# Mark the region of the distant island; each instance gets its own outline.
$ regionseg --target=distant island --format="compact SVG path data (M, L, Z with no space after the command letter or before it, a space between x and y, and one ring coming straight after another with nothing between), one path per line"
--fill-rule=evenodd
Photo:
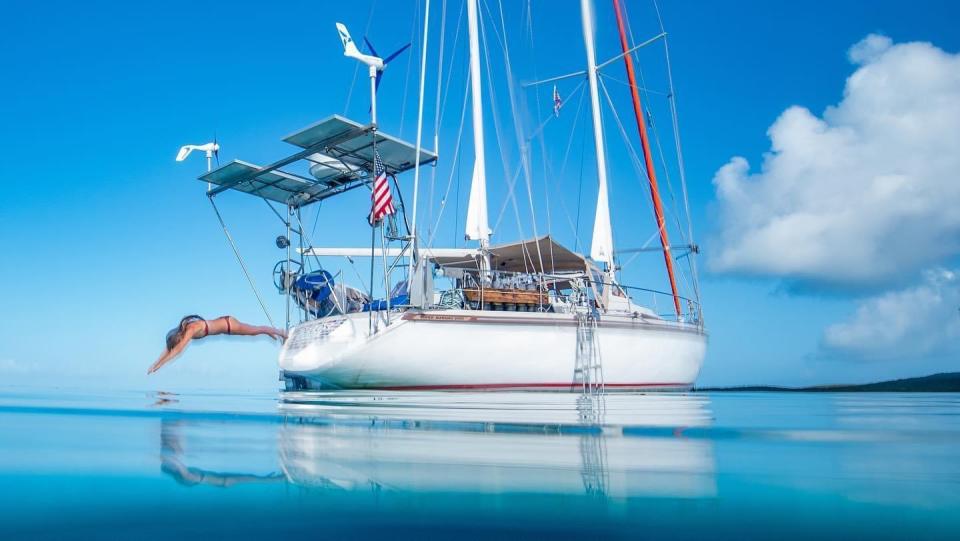
M694 388L698 392L752 391L789 392L960 392L960 372L951 372L949 373L940 373L926 376L885 381L865 384L853 384L822 385L805 387L786 387L762 385L754 385L727 387L704 387Z

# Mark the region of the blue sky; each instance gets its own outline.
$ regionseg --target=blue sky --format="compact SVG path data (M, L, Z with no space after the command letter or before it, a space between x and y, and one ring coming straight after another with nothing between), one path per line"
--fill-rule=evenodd
M179 165L172 160L180 144L206 142L216 132L223 146L222 158L268 163L285 152L280 138L333 112L364 120L368 103L362 76L342 54L333 23L343 20L359 41L367 25L381 54L416 36L416 2L381 2L371 2L200 3L5 3L0 21L1 118L0 141L7 172L0 204L0 297L6 313L0 335L0 377L5 381L143 389L270 388L276 383L275 346L264 340L211 339L193 345L179 362L148 379L143 371L161 351L163 334L185 313L230 314L256 323L264 320L195 177L204 169L200 157ZM836 269L784 255L745 253L737 239L770 238L760 222L740 219L782 204L784 215L804 215L797 192L783 191L782 165L760 173L775 125L783 135L782 163L804 153L804 118L780 117L794 105L827 120L841 130L870 123L872 107L837 106L848 96L872 96L871 88L847 87L847 79L862 67L882 74L897 54L935 54L900 45L926 41L950 59L960 51L955 25L960 9L953 2L804 2L665 2L662 7L670 41L694 226L705 257L701 260L704 306L712 340L700 384L778 383L787 384L871 380L957 369L954 270L957 266L956 227L944 209L928 205L896 223L933 226L928 241L942 250L912 250L922 236L907 236L873 256L839 261ZM516 80L580 70L584 61L576 2L533 2L535 50L523 30L521 2L504 6ZM572 93L566 111L543 134L555 192L549 224L543 200L537 204L538 233L548 230L573 244L568 220L575 217L578 187L582 184L580 238L589 238L593 162L588 144L581 175ZM220 206L276 318L282 314L283 299L270 289L270 269L281 254L272 244L281 226L260 201L222 196ZM462 219L454 224L458 181L461 215L465 204L470 162L448 165L462 105L465 37L461 32L442 120L434 205L450 177L452 198L439 225L440 246L459 242ZM609 112L605 112L606 135L611 141L611 179L618 248L641 244L653 230L643 186L636 180ZM417 73L407 53L388 68L381 91L381 125L386 132L414 139ZM324 205L313 236L316 243L346 246L366 243L364 195L359 193ZM890 313L898 304L942 307L942 312L917 314L926 334L915 341L902 321L900 334L870 328L870 315ZM920 89L946 122L955 119L955 64L944 63L946 74ZM491 223L505 201L504 177L513 171L518 153L506 144L505 160L490 159ZM598 57L607 59L618 51L610 6L598 2ZM747 158L756 177L728 169L728 186L743 187L746 200L719 193L713 180L735 155ZM626 2L637 41L658 29L649 2ZM494 68L495 94L505 142L515 142L502 68ZM625 271L625 278L664 289L663 273L654 257ZM527 127L550 110L549 95L525 91ZM664 88L659 48L640 55L652 89ZM508 206L496 238L508 240L530 232L529 222L518 227ZM907 185L934 189L945 179L935 171L906 178ZM630 117L628 95L612 81L611 93L624 120ZM890 40L870 42L856 65L847 51L872 33ZM447 45L450 49L460 4L448 2ZM425 126L432 139L434 76L430 74ZM435 0L430 65L436 62L440 2ZM558 170L570 132L576 137L570 165ZM669 118L656 100L650 104L666 137ZM905 83L905 95L921 86L925 72ZM956 125L936 137L935 141L957 141ZM542 194L546 175L535 175L533 190ZM884 164L869 160L879 170L869 179L887 178ZM898 269L866 275L850 268ZM869 148L903 148L896 139ZM493 126L488 126L488 147L496 148ZM830 238L844 238L843 221ZM871 335L884 351L868 347ZM857 210L870 219L872 206ZM610 77L624 78L618 65ZM559 89L571 94L575 81Z

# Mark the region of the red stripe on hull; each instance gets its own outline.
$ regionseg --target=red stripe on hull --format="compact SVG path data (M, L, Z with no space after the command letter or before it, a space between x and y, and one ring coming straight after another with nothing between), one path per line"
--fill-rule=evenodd
M489 384L464 384L430 385L376 387L376 389L387 390L486 390L527 389L574 389L582 387L582 383L491 383ZM648 389L661 389L668 388L687 389L692 388L693 383L605 383L604 387L624 390L635 389L639 390Z

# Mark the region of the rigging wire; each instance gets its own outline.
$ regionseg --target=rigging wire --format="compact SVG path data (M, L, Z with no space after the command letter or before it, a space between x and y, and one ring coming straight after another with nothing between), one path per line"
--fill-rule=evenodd
M641 177L645 177L646 173L645 168L641 159L634 148L615 108L614 104L605 84L602 77L598 78L599 87L602 89L613 114L615 121L628 152L637 175L638 180L642 181ZM659 233L659 226L657 230Z
M648 118L663 166L671 201L673 206L672 213L679 233L685 243L692 246L694 243L693 239L692 220L689 209L689 202L686 184L685 166L683 161L675 99L675 90L672 78L672 72L669 55L668 40L657 0L652 0L661 32L664 36L664 49L668 81L668 88L669 92L667 99L670 110L671 122L673 130L674 144L677 155L677 167L680 174L682 193L687 225L686 232L680 223L680 213L677 207L677 203L658 132L652 114L648 111ZM692 278L694 295L699 306L699 285L695 257L687 257L688 268ZM647 95L646 85L643 81L643 72L640 66L638 51L634 51L634 56L637 61L642 85ZM626 5L624 9L627 26L631 41L634 40ZM685 283L687 277L683 276Z
M447 7L447 0L441 0L440 42L438 48L438 57L437 76L434 107L433 137L434 145L433 151L435 155L439 155L439 129L441 114L440 110L443 76L443 65L445 41L445 30ZM434 202L437 171L436 164L431 169L431 176L430 180L428 201L429 215L427 218L427 223L432 225L434 214ZM431 237L431 232L429 228L427 231L427 237Z
M549 116L540 123L537 129L528 137L528 141L541 136L544 129L550 122L557 117ZM576 94L585 84L586 80L584 78L574 89L571 93L571 96ZM563 106L562 104L558 110L562 110ZM544 171L544 175L546 176L546 171ZM546 160L543 160L545 164ZM539 110L538 115L539 117Z
M490 60L490 46L483 47L488 77L486 78L491 104L491 115L493 119L500 160L504 170L504 178L511 178L508 164L509 160L505 151L504 137L499 118L497 114L498 109L492 78L493 71ZM512 204L518 231L521 238L527 237L524 232L515 191L516 176L508 186L508 199ZM486 14L493 25L491 30L503 49L503 42L500 38L494 19L485 3L479 2L486 10ZM479 24L480 36L484 44L490 44L486 36L486 28L483 16L479 16ZM521 248L525 270L528 270L527 265L529 257L526 245L522 243Z
M502 131L497 111L499 110L497 104L492 81L492 77L488 76L487 80L488 92L490 97L491 105L490 109L493 120L500 159L504 170L504 178L511 178L508 163L509 160L504 150ZM517 228L521 238L525 237L514 190L514 184L509 185L508 196L513 205ZM490 62L489 47L483 47L486 67L488 75L493 73ZM479 30L485 44L489 41L486 38L484 18L479 16ZM496 27L493 31L496 36Z
M323 203L324 200L321 199L317 204L317 209L313 225L311 229L311 234L315 234L316 226L317 226Z
M665 156L655 119L651 108L647 106L645 119L653 135L653 141L657 148L657 153L659 158L672 207L669 211L671 216L684 243L689 243L679 219L681 215L677 206L677 199L673 187L671 174ZM650 93L646 84L642 64L639 57L639 51L635 50L632 54L636 63L636 67L640 80L639 91L643 92L645 103L651 104ZM635 42L626 7L624 2L624 13L627 27L631 43Z
M574 120L566 146L560 169L559 174L552 174L553 178L562 179L565 175L569 157L573 141L582 112L582 107L586 93L581 90L579 94L578 104L574 116ZM559 197L560 205L563 210L572 231L575 241L575 251L579 243L579 235L578 230L574 223L563 197ZM581 137L581 157L580 180L582 183L582 159L584 140L583 134ZM577 87L581 89L584 87L585 80ZM554 168L549 167L551 174ZM579 207L579 193L578 195L578 209ZM582 192L582 186L578 189ZM579 208L578 210L578 221L579 219ZM548 161L544 159L545 164ZM543 155L546 156L545 150Z
M216 205L213 197L208 197L227 239L250 285L253 292L271 327L277 327L270 315L260 294L253 278L250 274L230 233Z
M457 209L456 216L459 216L459 160L465 117L469 95L469 80L470 76L468 71L466 76L468 85L465 85L464 97L461 111L460 124L458 130L455 148L453 157L451 161L451 169L443 199L441 201L440 208L431 232L428 238L427 246L432 248L434 239L438 230L440 222L447 204L454 177L458 178L456 202ZM456 245L456 236L453 244ZM456 233L456 226L454 230Z
M424 9L423 36L420 49L421 57L418 92L417 127L416 137L414 181L414 191L413 211L410 224L407 224L408 232L410 236L410 247L411 251L407 276L409 281L413 276L415 260L419 258L417 247L417 208L419 197L419 185L421 164L420 157L422 148L423 116L424 100L426 87L425 85L430 7L430 0L426 0ZM386 294L389 308L389 290ZM406 223L406 214L404 208L404 219ZM383 229L380 234L383 240ZM396 176L393 181L396 185ZM404 203L401 196L400 201Z
M354 72L348 92L343 111L343 115L347 115L351 101L353 92L357 79L361 63L356 63ZM373 0L370 6L364 31L364 35L368 35L372 21L373 14L375 10L376 0Z
M550 188L547 159L547 154L545 140L541 133L535 133L527 138L528 142L536 137L539 145L543 179L543 190L547 223L547 234L552 236L552 206L550 202ZM523 18L526 24L520 23L527 30L533 67L534 80L539 80L537 58L532 19L532 2L528 0L526 4L526 8L523 12ZM545 126L546 122L542 121L542 115L540 85L536 85L535 92L535 99L537 120L541 131ZM555 267L553 243L551 243L549 249L550 253L551 273L555 272ZM548 115L548 119L553 117Z
M398 137L402 139L405 122L404 122L407 105L407 100L410 78L411 68L415 59L412 53L408 55L408 60L406 66L406 71L404 77L404 89L401 101L401 112ZM413 20L411 26L411 34L409 39L411 43L416 39L418 53L422 52L422 44L418 32L420 21L421 2L418 0L416 4ZM415 58L419 58L421 54L417 54Z
M498 213L497 219L495 222L493 230L498 230L503 218L503 216L511 200L505 198ZM512 188L515 184L521 172L521 168L517 167L516 171L509 179L508 183L508 187Z
M669 93L650 89L641 85L637 85L637 89L647 95L651 94L666 98L669 98ZM607 73L602 73L602 75L609 80L629 88L630 86L629 82L616 77L611 75ZM637 64L639 61L637 58Z
M456 63L455 61L461 28L465 2L461 2L461 8L455 26L456 30L452 47L451 60L445 80L444 87L443 97L440 108L441 110L441 122L446 108L447 101L451 87L450 80L451 80Z
M523 173L527 190L528 204L531 216L531 221L534 238L539 238L534 203L532 183L533 182L530 164L530 155L529 146L522 135L521 119L517 109L517 99L514 84L513 72L508 43L502 0L498 4L502 31L504 40L502 44L507 78L508 95L515 128L515 136L520 147L520 153L521 169ZM536 242L537 257L542 273L544 269L542 253L539 242Z
M580 239L579 234L579 226L582 207L583 174L584 172L584 161L586 145L586 138L587 130L583 130L581 137L581 150L579 163L580 165L578 183L577 213L575 231L576 231L575 246L575 251L579 252Z
M640 255L647 250L652 242L659 236L659 231L655 231L634 254L626 262L621 264L621 269L625 269L629 265Z
M599 85L603 91L609 105L613 113L615 120L633 163L639 180L645 173L642 163L627 135L624 127L617 113L610 95L602 78L598 78ZM688 287L691 285L683 272L677 272ZM659 235L661 226L658 225L655 234ZM666 228L666 222L664 221L661 227Z
M439 106L439 118L437 122L437 132L445 115L447 102L452 86L450 83L454 73L454 68L457 64L456 61L458 49L459 39L462 24L465 2L462 2L455 27L456 29L452 46L450 48L451 52L451 56L446 76L443 85L443 96ZM436 234L435 228L439 225L440 219L439 215L435 221L433 216L434 208L434 195L431 193L430 206L430 223L434 224L434 229L428 229L428 238L431 239L429 246L432 246L432 240ZM457 162L451 161L451 168L450 177L444 199L440 201L442 215L442 207L446 202L446 198L449 194L449 188L454 174L453 165ZM455 151L455 158L460 149L459 139ZM463 115L461 115L460 132L457 134L462 133L463 121ZM467 77L470 76L465 63L464 68ZM438 168L434 163L434 176ZM443 73L438 73L438 79L443 77ZM443 54L442 50L439 54Z
M684 201L685 210L687 214L688 236L687 243L694 245L692 218L689 207L689 201L681 141L679 131L679 123L676 102L676 95L673 81L668 42L665 35L664 47L670 94L670 104L672 124L678 163L678 168L681 179L681 185ZM698 308L700 305L700 292L695 257L687 257L690 266L693 278L694 292ZM664 27L662 17L657 1L653 1L661 31Z

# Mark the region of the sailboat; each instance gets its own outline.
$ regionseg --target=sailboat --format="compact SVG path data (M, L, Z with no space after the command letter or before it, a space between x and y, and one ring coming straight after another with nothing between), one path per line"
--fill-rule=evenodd
M230 189L284 205L287 234L277 240L288 256L275 267L276 285L286 296L288 336L279 355L280 376L288 390L341 389L444 390L662 391L691 389L702 366L707 341L697 287L690 298L679 295L674 270L675 257L669 240L632 60L633 46L627 38L618 1L615 5L623 54L597 66L592 0L581 0L580 9L587 69L572 75L587 79L598 186L590 254L582 254L561 244L551 234L492 244L487 207L487 184L478 0L465 0L469 45L469 77L474 160L464 234L473 246L444 248L426 244L416 228L420 170L440 158L422 146L423 79L426 66L426 42L421 67L420 105L416 143L411 143L383 132L377 124L376 90L385 62L358 50L344 24L337 25L346 55L369 67L372 121L363 124L335 114L283 139L298 150L266 167L237 160L199 177L210 185L209 200ZM626 65L659 236L671 290L665 293L620 283L614 246L608 191L608 172L597 75L600 68L622 58ZM372 225L370 246L355 248L318 247L311 243L300 219L301 209L360 187L372 190L374 200L385 185L400 195L398 176L413 171L413 213L409 220L404 208ZM344 274L310 266L322 257L371 258L367 288L347 286ZM642 294L662 294L674 311L662 315L634 300ZM691 238L684 258L697 255ZM383 287L384 298L375 299L374 289ZM383 280L375 285L375 271Z

